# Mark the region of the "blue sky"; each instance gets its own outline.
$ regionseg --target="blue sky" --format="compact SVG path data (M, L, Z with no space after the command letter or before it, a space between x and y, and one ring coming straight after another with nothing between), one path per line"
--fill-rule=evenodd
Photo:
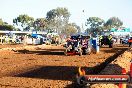
M71 14L70 18L70 22L74 22L80 26L85 23L85 22L88 17L92 17L94 16L99 17L105 20L106 22L110 17L114 16L118 17L122 20L124 24L123 26L127 27L132 29L132 0L0 0L0 18L4 19L2 20L9 23L10 24L12 24L12 19L20 15L21 14L27 14L35 18L46 17L46 14L48 10L54 9L58 7L66 7L69 11ZM84 12L81 11L84 10Z

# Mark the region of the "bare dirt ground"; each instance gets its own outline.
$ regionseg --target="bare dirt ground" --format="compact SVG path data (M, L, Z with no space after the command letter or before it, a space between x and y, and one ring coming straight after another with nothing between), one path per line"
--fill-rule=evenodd
M30 46L16 45L0 45L0 88L73 88L73 84L72 84L75 79L75 76L78 70L78 68L79 66L84 67L87 72L85 73L90 74L97 73L98 70L102 70L101 69L96 67L100 66L103 62L109 62L108 59L116 58L118 53L120 53L128 48L128 46L119 45L114 48L110 48L106 47L100 49L100 52L96 54L92 53L91 55L85 55L81 56L77 55L69 56L65 56L63 52L64 51L64 47L60 46L39 45L35 46L29 45Z

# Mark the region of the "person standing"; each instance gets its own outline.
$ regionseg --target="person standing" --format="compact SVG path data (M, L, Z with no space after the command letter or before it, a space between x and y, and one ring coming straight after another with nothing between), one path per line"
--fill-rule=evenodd
M112 41L112 37L113 38L111 33L108 37L109 43L109 48L112 48L112 43L113 45Z

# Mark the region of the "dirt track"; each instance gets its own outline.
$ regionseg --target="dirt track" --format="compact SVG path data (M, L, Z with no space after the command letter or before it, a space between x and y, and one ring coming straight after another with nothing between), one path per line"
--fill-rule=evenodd
M1 45L0 48L3 48L4 46L4 50L1 49L0 52L1 53L0 58L0 87L3 88L65 88L73 88L73 87L72 83L75 78L75 74L77 73L78 69L79 65L80 66L84 67L87 72L85 73L89 74L94 73L94 70L97 70L95 71L96 73L98 68L95 69L95 67L99 66L100 64L109 58L114 58L116 57L115 53L118 53L127 49L129 47L120 45L112 49L113 48L109 48L105 47L100 49L100 53L96 54L86 55L80 56L76 55L72 56L65 56L63 52L64 50L65 49L61 46L47 46L43 45L35 46L29 46L15 45L15 48L17 48L17 50L15 49L12 50L10 47L14 48L14 45L9 45L11 46L5 45ZM9 49L6 48L8 47ZM28 50L23 50L26 49Z

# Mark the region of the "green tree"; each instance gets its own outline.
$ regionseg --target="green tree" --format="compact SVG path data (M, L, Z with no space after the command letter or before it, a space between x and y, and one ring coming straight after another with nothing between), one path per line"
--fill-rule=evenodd
M0 29L5 30L13 31L15 28L11 25L2 25L4 26L0 26Z
M13 23L18 26L20 26L24 29L22 30L30 30L30 26L31 28L34 20L34 18L29 16L25 14L21 14L23 15L19 15L17 18L13 19Z
M104 20L98 17L90 17L87 19L86 26L88 26L88 28L86 30L88 33L93 34L93 33L98 34L103 30L103 27L102 27L104 23Z
M16 29L12 26L14 25L10 25L6 22L2 22L4 21L1 19L0 20L0 30L6 31L5 30L13 31L13 29Z
M39 18L35 20L33 25L34 29L39 30L37 31L42 31L46 30L48 22L48 20L44 18Z
M81 29L80 26L79 26L75 23L71 23L72 26L76 29L78 33L81 33Z
M105 28L109 30L112 28L118 28L122 26L123 24L123 22L117 17L112 17L108 19L108 20L104 25Z
M69 9L63 8L57 7L59 8L53 9L47 12L47 16L46 17L48 21L48 28L49 26L48 30L49 29L60 34L62 30L64 30L65 27L68 23L70 14L68 10Z
M75 23L70 23L68 24L67 24L66 28L62 30L62 33L68 36L74 34L76 34L78 30L77 27L79 27L74 24Z

